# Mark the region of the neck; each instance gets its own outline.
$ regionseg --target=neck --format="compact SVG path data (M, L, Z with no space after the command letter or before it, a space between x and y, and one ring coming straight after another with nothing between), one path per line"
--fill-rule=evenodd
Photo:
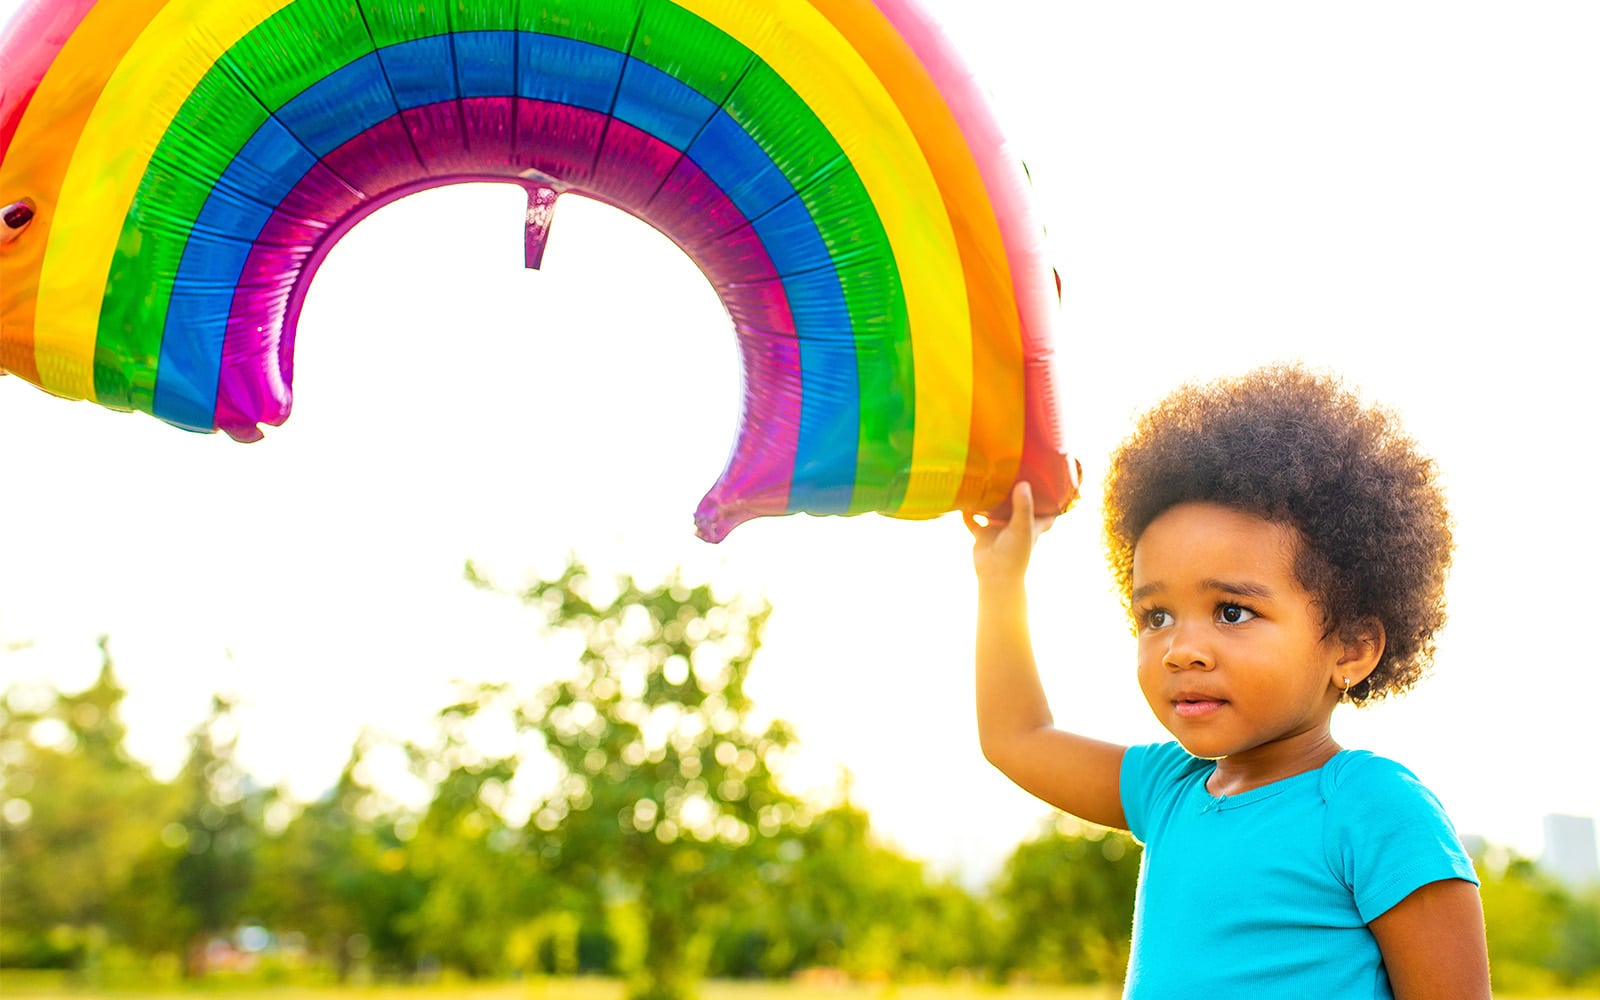
M1235 795L1321 767L1341 749L1332 737L1330 727L1326 723L1320 727L1257 746L1219 759L1216 769L1207 782L1207 790L1214 795Z

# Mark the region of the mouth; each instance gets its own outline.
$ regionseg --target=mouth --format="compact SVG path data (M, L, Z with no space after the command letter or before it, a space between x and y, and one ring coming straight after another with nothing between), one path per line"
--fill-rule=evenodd
M1181 718L1192 719L1204 718L1218 712L1228 704L1226 700L1210 696L1184 693L1172 700L1176 714Z

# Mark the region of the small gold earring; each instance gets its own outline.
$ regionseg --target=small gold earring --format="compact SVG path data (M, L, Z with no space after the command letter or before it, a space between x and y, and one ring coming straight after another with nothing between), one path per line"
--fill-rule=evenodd
M1343 678L1344 684L1341 690L1341 700L1348 699L1350 694L1351 680L1347 676Z

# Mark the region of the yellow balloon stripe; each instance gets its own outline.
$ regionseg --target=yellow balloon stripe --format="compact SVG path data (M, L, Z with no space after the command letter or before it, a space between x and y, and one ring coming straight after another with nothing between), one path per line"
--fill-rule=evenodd
M756 5L744 0L679 0L680 5L721 28L766 61L807 103L834 135L856 170L882 220L902 279L913 340L915 421L910 480L900 513L951 509L961 482L931 470L964 466L972 402L971 330L959 249L932 170L902 112L874 70L835 26L807 0L770 0ZM818 66L833 67L837 74L819 74ZM958 441L959 454L946 451ZM861 14L879 17L875 9Z
M968 460L955 508L985 509L1005 498L1017 474L1025 433L1025 388L1021 321L1014 292L1010 257L982 172L953 109L930 72L919 60L905 57L906 41L896 26L875 7L846 0L812 0L872 64L909 123L932 168L956 235L969 300L971 336L968 342L974 401ZM925 512L943 514L949 506Z
M901 510L906 513L951 509L960 479L928 470L964 467L973 397L971 320L960 251L935 174L893 94L841 30L806 0L679 0L680 5L719 27L765 60L803 99L840 142L880 214L904 284L913 343L916 421L910 481ZM124 219L157 146L182 102L171 97L191 92L217 59L254 27L295 0L169 0L131 44L109 32L99 35L91 56L116 65L86 123L62 182L59 203L40 278L35 353L53 360L39 372L46 390L92 400L94 342L106 279ZM833 66L835 74L817 74L817 66Z
M79 139L61 186L60 204L41 275L36 326L36 354L58 356L71 365L51 365L52 371L39 370L44 389L93 400L93 359L99 317L109 270L126 216L155 150L182 103L170 96L190 94L222 54L250 30L293 0L169 0L123 54L106 47L103 57L118 62Z

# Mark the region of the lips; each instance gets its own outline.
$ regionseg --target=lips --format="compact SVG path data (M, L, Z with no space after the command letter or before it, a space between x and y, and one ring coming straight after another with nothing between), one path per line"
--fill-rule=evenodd
M1218 712L1228 704L1226 700L1213 695L1199 693L1183 692L1174 697L1172 701L1176 713L1180 718L1193 719L1205 718Z

